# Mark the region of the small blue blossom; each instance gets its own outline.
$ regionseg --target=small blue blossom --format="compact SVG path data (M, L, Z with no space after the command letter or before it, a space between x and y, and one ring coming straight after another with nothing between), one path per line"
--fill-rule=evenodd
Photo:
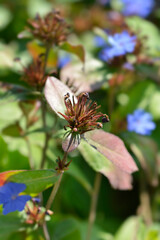
M146 112L145 111L141 109L136 109L133 114L129 114L127 117L128 127L128 131L134 132L138 133L142 135L150 135L152 131L156 128L156 125L153 121L152 115L150 113Z
M17 183L9 182L7 183L1 187L0 188L0 204L3 204L3 214L5 215L11 212L18 210L18 211L22 211L24 208L27 201L31 199L32 198L28 195L18 195L26 189L26 185L22 183Z
M58 67L61 68L62 68L66 65L71 61L71 58L69 54L65 54L67 55L60 56L58 60Z
M112 36L110 35L108 35L108 43L104 44L104 40L100 39L100 37L96 39L97 45L98 47L101 46L103 47L99 54L99 58L104 61L108 61L113 59L115 57L121 56L127 54L127 53L131 53L135 50L136 42L136 36L132 36L126 31L121 32L123 33L117 33Z
M121 10L123 15L128 16L135 15L139 16L143 18L147 17L151 12L154 6L154 0L120 0L123 5Z

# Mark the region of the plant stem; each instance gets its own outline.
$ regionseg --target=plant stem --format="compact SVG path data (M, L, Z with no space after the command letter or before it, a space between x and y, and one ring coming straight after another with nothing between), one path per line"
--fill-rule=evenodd
M89 216L88 222L88 226L86 240L90 240L91 238L92 228L95 221L96 215L96 211L98 198L101 182L102 175L100 173L96 173L95 179L93 192L92 193L91 204Z
M45 141L42 153L42 155L40 167L42 170L44 167L44 166L46 158L46 154L47 150L50 137L50 136L47 132L45 135ZM42 113L43 128L45 129L46 127L46 104L42 97L41 101ZM45 57L44 62L44 77L45 75L46 68L47 62L47 61L50 49L50 46L47 46L46 49Z
M50 209L54 199L56 195L60 185L62 179L63 173L62 171L60 174L60 176L58 180L55 184L49 198L46 205L46 210Z
M44 221L43 225L42 226L45 239L46 240L50 240L50 237L48 231L46 222Z

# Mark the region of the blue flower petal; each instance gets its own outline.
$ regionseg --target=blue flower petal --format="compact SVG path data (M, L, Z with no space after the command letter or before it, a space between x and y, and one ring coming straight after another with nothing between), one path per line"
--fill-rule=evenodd
M148 16L151 12L155 4L155 1L153 0L133 0L135 1L131 0L120 0L123 5L122 10L123 15L128 16L132 15L136 15L141 17L144 18Z
M15 210L21 211L23 210L27 201L31 199L31 197L27 195L21 195L23 196L19 196L13 200L12 198L11 201L8 202L3 205L3 214L5 215L11 212L17 211Z
M128 53L132 53L135 49L137 36L130 36L130 34L125 30L121 33L117 33L112 36L110 34L108 37L108 44L104 42L104 40L103 39L101 43L100 40L102 38L98 38L99 40L99 46L103 47L99 55L99 58L104 61L108 61L116 57L124 55Z

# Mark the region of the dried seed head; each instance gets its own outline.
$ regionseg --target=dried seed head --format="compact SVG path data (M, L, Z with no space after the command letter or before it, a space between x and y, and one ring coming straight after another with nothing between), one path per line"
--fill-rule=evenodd
M40 87L44 86L45 83L47 79L47 77L48 76L44 75L44 63L41 57L39 57L33 61L28 67L23 67L24 74L22 75L21 79L26 82L30 85L34 87Z
M66 108L65 114L59 113L60 114L65 118L68 123L68 125L64 128L68 127L70 128L72 133L82 134L88 131L90 131L98 128L99 129L103 127L103 125L101 122L97 122L101 117L105 123L109 120L107 115L97 111L100 106L98 106L96 102L92 102L89 98L89 94L85 92L86 93L82 93L76 98L78 98L76 102L74 100L74 96L71 102L68 92L64 97L64 100Z
M67 40L69 26L61 16L60 17L60 12L55 10L49 13L43 18L38 14L34 20L30 20L28 21L29 25L28 29L33 35L35 37L39 39L45 43L45 44L49 45L53 44L58 45L63 42Z

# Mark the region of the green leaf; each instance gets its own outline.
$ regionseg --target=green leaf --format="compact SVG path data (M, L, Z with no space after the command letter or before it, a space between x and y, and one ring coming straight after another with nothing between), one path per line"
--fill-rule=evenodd
M0 215L0 239L4 239L7 240L7 239L11 233L16 232L22 225L19 218L12 214L10 214L6 216L2 215Z
M132 179L130 175L120 170L116 167L114 166L112 162L111 162L104 156L82 139L81 142L81 143L78 148L86 161L96 172L100 172L101 173L108 178L111 184L114 188L123 190L130 189L132 188L131 181Z
M155 224L151 225L148 229L148 230L146 234L145 240L160 240L160 225L158 224Z
M52 170L31 170L29 171L24 171L20 173L14 175L9 178L8 181L16 182L18 183L22 183L26 184L27 188L26 187L25 193L33 194L37 194L49 187L51 186L58 180L59 176L56 171Z
M70 175L78 181L86 190L90 195L92 192L92 187L87 178L82 171L74 162L72 162L69 167L70 168L66 171L67 172L65 173Z
M134 133L130 133L128 132L124 134L123 133L124 140L125 138L126 143L128 143L132 152L133 152L139 161L146 174L148 180L151 185L156 186L157 186L158 182L158 173L157 169L158 167L157 154L158 148L156 144L151 138L147 136L142 136Z
M9 23L11 21L12 17L11 13L8 8L5 7L1 5L0 8L0 30L4 29Z
M144 239L146 228L142 221L142 219L138 217L131 217L125 221L118 231L115 236L115 240L132 240L137 239L135 240L140 240Z
M149 109L150 113L152 114L154 119L157 120L159 120L160 118L160 105L156 103L159 103L160 101L160 92L159 88L156 92L155 90L154 96L153 94L152 98L150 98Z
M18 122L13 124L12 124L6 127L2 130L3 135L9 136L12 137L21 137L22 135L22 133L23 131Z
M82 240L80 233L78 221L77 221L73 219L66 219L59 223L54 231L54 233L52 239L55 240L53 239L62 240Z
M85 53L84 49L82 45L78 45L74 46L67 42L63 43L60 47L61 49L73 54L75 54L78 58L79 56L79 58L84 64L85 60Z

